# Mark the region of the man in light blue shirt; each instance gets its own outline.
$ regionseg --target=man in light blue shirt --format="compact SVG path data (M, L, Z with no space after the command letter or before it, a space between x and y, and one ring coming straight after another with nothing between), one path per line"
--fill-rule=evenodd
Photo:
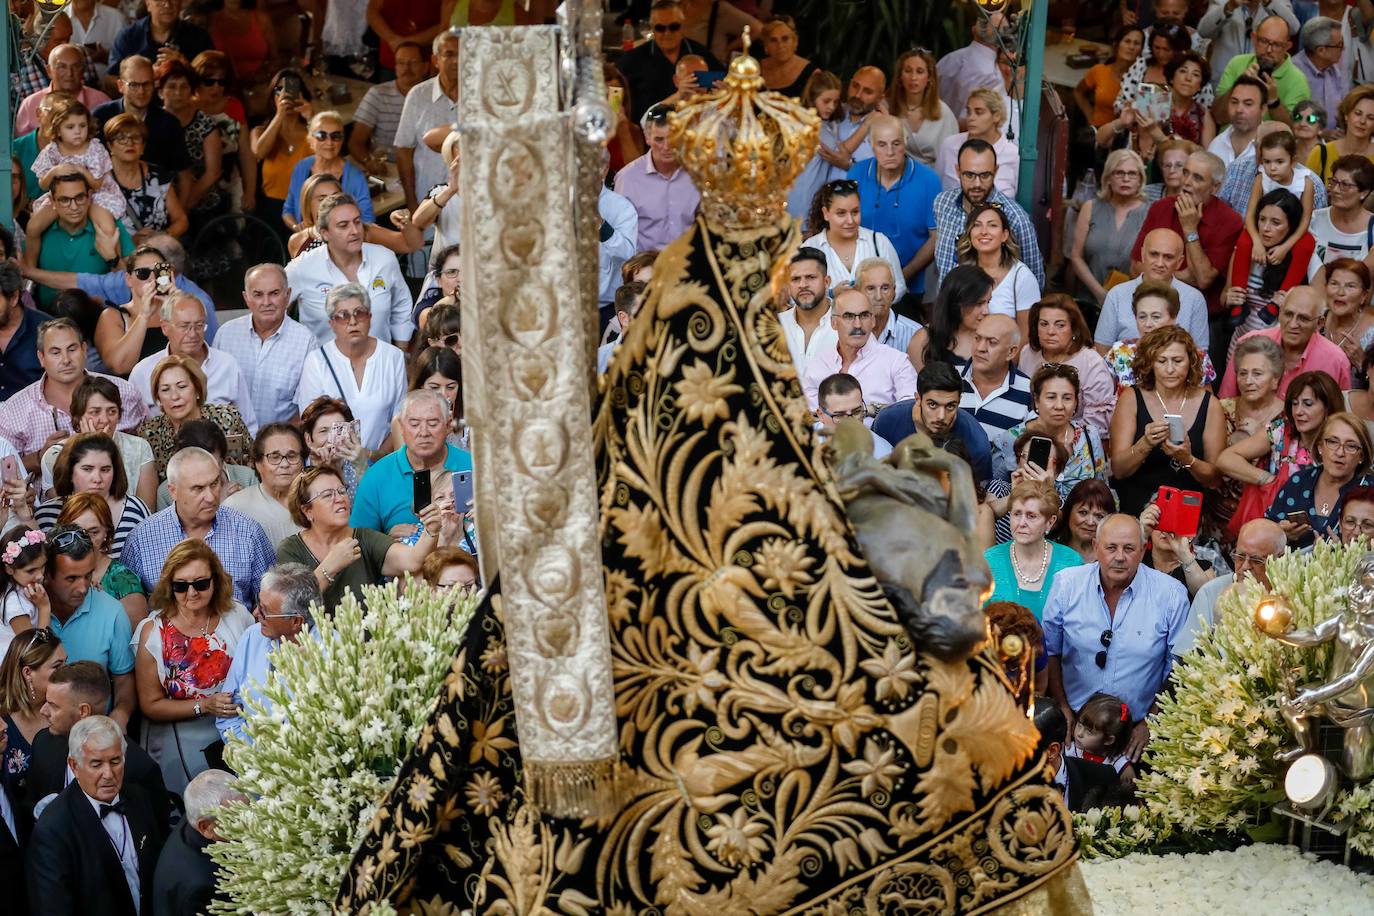
M314 334L286 314L291 295L285 272L279 264L266 263L254 266L245 273L243 297L250 314L228 321L214 337L214 347L234 357L245 378L251 395L253 411L259 423L294 422L299 414L295 402L306 357L320 344Z
M1145 550L1144 533L1138 518L1114 513L1099 524L1095 547L1097 562L1062 571L1055 575L1044 610L1043 624L1050 694L1065 712L1071 734L1075 713L1096 692L1111 694L1127 704L1134 724L1125 751L1132 761L1138 761L1150 737L1146 716L1157 711L1156 698L1165 685L1190 609L1187 590L1179 581L1140 564Z
M422 390L408 392L402 403L400 414L403 447L379 460L370 467L359 482L350 519L351 526L377 530L397 538L410 538L418 529L419 519L413 508L414 478L416 471L427 470L434 476L443 471L469 471L473 468L471 454L446 442L452 410L442 396L433 391ZM458 506L457 512L469 511L466 507Z
M237 712L231 717L217 717L216 725L226 742L232 734L251 742L244 730L243 712L250 697L269 708L271 702L261 693L273 671L271 655L284 641L297 642L303 630L314 634L314 622L310 606L322 600L313 570L304 565L287 563L275 566L264 575L261 583L257 610L260 621L245 631L238 644L233 661L221 689L232 696Z
M101 664L111 674L114 704L109 716L125 729L135 707L134 658L131 646L132 632L127 615L119 601L92 587L93 574L98 559L92 542L84 530L74 525L63 524L52 527L47 536L50 547L43 583L51 605L51 631L62 641L68 662L88 660ZM41 638L42 629L21 635L16 639Z
M599 194L598 208L601 221L599 243L599 302L602 306L611 305L621 282L621 266L637 252L639 216L634 206L626 197L603 186Z

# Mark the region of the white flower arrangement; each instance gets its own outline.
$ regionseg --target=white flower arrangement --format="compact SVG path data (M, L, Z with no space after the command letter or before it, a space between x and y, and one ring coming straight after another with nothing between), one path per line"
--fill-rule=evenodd
M318 637L280 646L272 653L276 679L263 691L269 705L249 699L245 729L253 743L234 738L226 746L226 760L240 775L239 787L252 801L225 809L218 821L225 840L209 847L220 868L220 886L230 901L213 905L214 913L328 914L353 850L425 723L447 675L458 665L457 655L478 600L474 594L435 591L422 582L409 578L402 586L365 587L366 609L349 593L335 609L332 618L317 613Z
M1144 757L1152 769L1136 782L1140 808L1121 811L1096 811L1076 816L1077 833L1085 856L1115 856L1175 843L1196 843L1199 837L1217 834L1249 835L1253 839L1279 839L1272 820L1271 806L1282 799L1283 766L1274 756L1293 741L1278 709L1291 686L1324 678L1331 648L1301 649L1287 647L1261 633L1253 624L1253 609L1262 593L1260 585L1249 577L1239 587L1228 590L1217 603L1214 627L1199 638L1197 649L1175 667L1175 694L1159 697L1160 713L1150 721L1152 739ZM1367 548L1363 545L1347 548L1320 540L1310 555L1291 553L1267 562L1272 589L1288 601L1296 628L1309 627L1342 611L1355 566ZM1374 787L1368 786L1340 794L1333 814L1353 820L1350 836L1353 847L1367 854L1374 849Z
M1182 855L1131 855L1111 861L1096 860L1083 863L1082 874L1092 896L1096 916L1133 916L1144 913L1201 914L1208 916L1280 916L1303 913L1327 916L1357 916L1370 913L1370 902L1374 897L1374 879L1279 844L1260 844L1231 851Z

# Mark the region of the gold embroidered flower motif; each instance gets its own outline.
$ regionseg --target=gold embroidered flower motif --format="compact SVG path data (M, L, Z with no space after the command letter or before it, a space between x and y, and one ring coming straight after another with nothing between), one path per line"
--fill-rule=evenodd
M743 391L742 387L731 382L734 372L732 368L718 376L711 367L698 358L692 366L684 366L681 371L682 378L674 384L678 394L676 406L686 412L686 420L690 423L700 420L709 425L713 419L725 420L728 416L727 398Z
M732 813L716 813L717 823L707 829L707 850L715 854L723 864L739 868L749 866L760 860L768 845L763 836L767 828L762 820L750 819L748 811L743 808L736 808Z
M424 810L434 798L434 783L427 775L417 773L413 777L407 790L407 800L410 807L417 811Z
M921 680L915 669L916 656L911 652L902 653L895 640L888 640L881 659L871 658L862 661L860 667L870 676L877 679L875 696L879 701L892 697L903 700L910 694L911 685Z
M504 719L498 719L490 724L478 721L473 724L471 749L468 763L475 764L484 759L491 765L498 765L502 751L515 747L515 741L503 735Z
M487 816L494 812L505 797L504 792L496 778L489 773L483 772L477 772L469 781L465 789L465 793L468 804L478 815Z
M812 584L812 576L806 571L815 562L809 555L809 546L800 541L791 541L781 538L770 538L764 542L755 554L756 570L764 579L764 588L777 591L791 599L799 588Z
M717 693L727 686L726 678L717 670L720 654L720 649L712 649L704 653L698 644L694 642L688 645L688 662L691 670L689 682L683 692L685 712L691 715L699 705L711 710L715 710Z
M481 666L483 670L494 673L498 673L506 670L508 666L506 648L504 642L493 640L481 655Z
M889 793L894 785L894 778L903 772L903 767L895 763L896 755L892 746L883 746L871 738L866 741L863 760L854 760L844 764L841 768L849 774L862 777L861 792L866 798L879 789Z

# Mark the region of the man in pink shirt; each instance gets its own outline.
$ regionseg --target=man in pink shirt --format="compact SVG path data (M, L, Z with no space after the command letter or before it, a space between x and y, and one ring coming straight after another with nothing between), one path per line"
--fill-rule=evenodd
M1308 286L1298 286L1289 290L1280 308L1278 322L1274 327L1257 330L1240 337L1263 336L1279 344L1284 354L1284 372L1279 385L1278 396L1284 397L1291 380L1301 373L1312 371L1324 371L1333 378L1342 391L1349 391L1352 385L1350 361L1341 347L1317 333L1325 308L1324 297L1315 289ZM1233 359L1227 366L1219 391L1219 397L1235 397L1238 393Z
M48 70L51 81L50 85L31 94L23 100L15 117L14 133L16 137L31 131L38 126L38 107L41 100L54 90L77 97L89 110L111 100L105 93L84 85L83 76L86 60L84 50L72 44L62 44L52 49L48 57Z
M847 373L859 381L867 403L884 406L914 397L917 385L917 375L905 353L877 342L872 335L875 319L873 308L866 294L853 286L836 290L830 321L838 336L837 347L819 352L808 362L803 379L804 393L813 411L818 405L818 388L824 379L837 373Z

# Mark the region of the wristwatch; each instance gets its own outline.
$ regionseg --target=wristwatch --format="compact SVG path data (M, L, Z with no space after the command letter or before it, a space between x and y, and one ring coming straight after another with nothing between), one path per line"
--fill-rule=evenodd
M1198 232L1191 232L1186 235L1185 239L1187 243L1192 243L1197 242L1201 239Z
M200 718L203 714L202 705L198 700L193 706L193 710L195 717Z

